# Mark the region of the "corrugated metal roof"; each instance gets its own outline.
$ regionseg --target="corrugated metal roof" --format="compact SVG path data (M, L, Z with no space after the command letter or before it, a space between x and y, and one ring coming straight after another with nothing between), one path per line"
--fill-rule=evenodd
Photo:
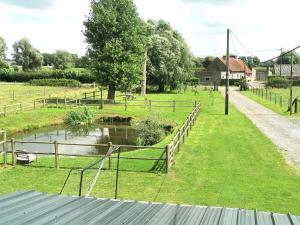
M52 195L31 191L23 191L0 197L0 225L18 225L22 224L39 225L53 224L58 225L72 224L80 225L99 224L104 225L108 224L119 225L200 225L300 225L300 217L295 216L249 210L214 207L193 206L164 204L145 202L112 200L108 199L101 199L78 197L70 197L59 195Z

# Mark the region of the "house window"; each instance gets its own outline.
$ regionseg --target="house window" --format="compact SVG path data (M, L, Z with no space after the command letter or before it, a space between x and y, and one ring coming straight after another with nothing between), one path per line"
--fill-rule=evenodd
M205 81L210 81L210 77L205 77Z

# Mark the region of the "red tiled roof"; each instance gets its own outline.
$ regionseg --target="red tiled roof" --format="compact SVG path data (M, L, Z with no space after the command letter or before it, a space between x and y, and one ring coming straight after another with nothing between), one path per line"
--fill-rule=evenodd
M231 72L244 72L244 70L246 74L252 74L252 70L240 59L235 58L231 57L229 59L229 68ZM218 58L226 67L226 61L224 57L218 57Z

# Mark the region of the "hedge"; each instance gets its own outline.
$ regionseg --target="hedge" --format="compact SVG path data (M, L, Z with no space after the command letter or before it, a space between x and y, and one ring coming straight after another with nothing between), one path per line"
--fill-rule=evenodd
M31 85L38 86L49 86L66 87L80 87L81 85L81 83L79 81L71 79L36 79L29 81L30 86Z
M22 71L15 71L11 69L0 69L0 81L11 82L29 82L30 80L41 79L71 79L76 80L82 83L92 83L96 80L94 75L89 70L85 69L78 69L58 70L54 70L50 69L48 70L28 71L30 72Z

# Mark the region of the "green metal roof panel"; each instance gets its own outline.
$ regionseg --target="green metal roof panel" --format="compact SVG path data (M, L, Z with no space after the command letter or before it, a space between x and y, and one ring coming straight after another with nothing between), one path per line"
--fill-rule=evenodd
M292 215L287 215L249 210L215 207L194 206L156 203L147 202L127 201L114 200L77 197L70 197L59 195L52 195L31 191L22 191L0 197L0 225L53 225L70 225L74 224L78 225L82 224L87 225L95 224L108 225L205 225L300 225L300 217Z

